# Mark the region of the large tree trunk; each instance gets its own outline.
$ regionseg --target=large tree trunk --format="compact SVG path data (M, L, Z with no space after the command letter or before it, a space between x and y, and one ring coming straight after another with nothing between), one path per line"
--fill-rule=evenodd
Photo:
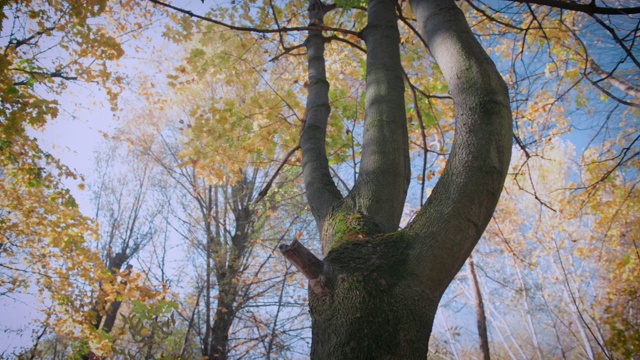
M409 359L426 356L433 321L439 299L432 297L427 286L421 283L409 267L408 258L412 248L410 239L399 233L365 240L351 241L331 251L324 261L332 272L326 275L329 279L329 295L321 296L311 293L310 300L313 338L311 355L312 359Z
M368 24L362 34L367 46L367 89L365 129L360 175L353 190L344 199L339 195L331 179L324 149L324 130L329 112L321 34L311 32L307 45L309 56L309 91L307 124L301 141L307 196L321 232L324 257L321 275L312 275L310 302L313 338L311 354L313 359L402 359L425 358L433 322L439 300L481 236L496 206L507 172L511 151L511 118L507 88L493 64L472 34L462 13L452 0L413 0L411 4L430 51L442 69L454 100L456 115L456 137L444 172L427 203L405 230L397 231L408 186L409 164L403 85L395 4L394 0L369 0L368 5ZM311 24L322 23L323 8L319 1L312 0L310 8Z

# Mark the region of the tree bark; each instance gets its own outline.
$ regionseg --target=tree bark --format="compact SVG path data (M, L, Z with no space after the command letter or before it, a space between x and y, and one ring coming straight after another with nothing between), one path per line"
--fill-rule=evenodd
M215 312L212 332L211 345L209 349L209 359L225 360L228 358L229 346L229 332L235 318L235 314L233 310L235 296L221 295Z
M422 281L430 285L435 291L433 295L439 298L466 260L489 222L499 198L508 169L511 155L512 121L507 87L491 60L473 35L462 12L452 0L441 1L413 0L411 6L420 26L420 32L441 69L449 87L453 99L456 119L455 137L451 152L444 171L427 202L405 230L415 239L416 248L411 257L412 267L418 271Z
M427 203L405 230L397 231L405 199L409 177L408 143L395 0L369 0L368 5L368 25L362 33L367 45L367 93L362 165L354 190L343 199L336 195L326 162L314 163L314 159L326 160L324 138L313 143L307 131L314 118L308 109L307 125L301 141L305 163L303 170L309 203L320 228L324 255L322 276L327 293L311 291L309 296L312 321L312 342L311 355L312 359L404 359L425 358L434 318L439 301L446 288L467 259L489 221L497 203L507 173L511 152L512 125L507 88L495 67L471 32L462 13L452 0L413 0L411 5L432 54L440 66L447 81L454 101L456 116L456 134L451 154L443 174ZM319 47L313 56L309 54L310 80L322 54ZM316 104L311 99L320 93L312 91L310 83L308 104ZM323 77L324 91L328 92L328 85ZM328 117L328 102L322 107ZM327 127L317 120L314 126ZM309 34L319 40L320 34Z

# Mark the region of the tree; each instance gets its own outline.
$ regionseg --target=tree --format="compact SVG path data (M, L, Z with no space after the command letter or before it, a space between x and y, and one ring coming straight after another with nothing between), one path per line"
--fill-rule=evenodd
M252 69L265 57L259 48L253 48L238 36L214 32L198 38L199 49L192 45L184 45L190 72L182 76L185 67L178 67L175 75L171 74L172 88L150 91L149 98L155 98L163 91L174 92L177 96L167 96L162 110L145 109L130 118L115 138L150 160L163 176L164 182L157 190L171 204L170 223L177 236L191 255L188 261L193 263L192 285L176 284L172 290L185 292L179 313L186 324L183 357L191 344L187 339L193 339L199 343L198 351L202 357L225 359L258 350L260 343L267 343L263 352L269 356L285 351L290 337L275 330L282 330L281 322L291 317L283 307L284 284L292 282L293 272L282 262L274 258L273 249L276 243L302 224L298 214L282 220L285 224L270 220L288 190L289 180L269 181L272 157L278 156L286 135L288 104L282 99L288 94L266 86L258 71ZM273 117L282 118L277 123L282 143L273 141L268 130L256 132L256 137L246 133L246 128L273 126ZM240 61L233 73L220 75L217 64ZM272 307L278 307L271 320L264 314ZM248 141L236 141L240 137L251 137ZM241 75L243 82L236 82ZM280 234L280 226L286 230Z
M440 296L471 251L491 217L509 166L512 133L509 98L504 82L470 31L462 13L453 2L412 1L411 6L420 28L420 38L435 58L446 80L455 107L456 119L455 139L443 173L426 204L402 231L398 231L408 187L410 168L403 86L407 74L403 73L399 51L400 38L395 11L402 8L389 1L369 1L365 9L359 1L345 1L332 5L310 0L308 36L305 42L309 62L308 99L301 142L307 196L321 235L324 259L320 261L295 244L283 246L283 250L308 276L314 292L310 302L314 330L313 357L326 358L351 356L412 357L426 353L426 344ZM324 46L334 40L350 44L366 53L366 110L358 178L346 197L335 186L327 155L327 129L332 105L329 100L329 82L326 76ZM524 34L525 43L546 40L550 48L568 38L581 43L575 31L568 24L580 19L559 12L560 24L567 28L563 35L547 33L546 22L558 19L548 12L540 19L533 4L585 13L601 24L600 14L634 14L638 8L616 9L593 5L589 7L558 2L526 2L522 8L531 21L526 27L519 27L487 12L469 1L471 7L494 22ZM588 53L566 47L561 64L584 64L583 77L602 76L593 83L609 82L609 87L602 92L616 98L609 90L616 88L632 100L635 93L632 86L616 80L613 71L607 76L590 62ZM242 19L256 27L227 25L233 31L252 31L261 34L301 31L300 27L281 25L278 20L282 10L269 1L254 20ZM324 16L342 5L367 12L368 24L358 32L324 25ZM515 136L517 145L530 157L528 146L550 135L557 136L566 126L559 111L556 124L529 124ZM557 108L552 104L564 95L545 90L544 86L535 98L527 98L523 103L549 103L537 111L517 107L518 120L546 111L548 120ZM604 25L630 59L635 59L614 29ZM581 71L555 65L558 73L566 71L568 81L575 80ZM276 29L259 28L258 24L270 16L275 19ZM280 43L286 53L298 48L284 43L280 34ZM365 42L366 50L350 41L358 37ZM514 58L522 62L526 50L523 46ZM519 137L530 133L535 139L525 142ZM203 20L224 25L220 20L199 16ZM194 14L158 1L152 1L189 14ZM416 101L413 114L420 118L419 105ZM620 163L629 159L623 148ZM417 89L409 83L415 99ZM539 74L529 74L529 79L537 79ZM530 193L543 204L534 190ZM619 97L622 103L635 104ZM580 56L580 61L566 61ZM325 37L323 31L334 33Z
M321 34L310 32L308 41L310 84L306 125L301 140L305 181L309 202L322 234L324 261L320 280L327 289L327 295L314 294L310 300L313 328L312 358L344 358L348 356L413 358L425 355L436 309L441 296L470 253L486 226L497 203L508 168L511 151L511 119L507 89L495 67L471 32L462 13L452 1L413 1L411 5L420 26L422 35L445 76L456 107L456 138L444 172L427 203L403 231L398 231L409 180L408 146L403 84L395 4L391 1L370 1L368 5L368 23L362 35L367 46L367 96L362 160L358 179L352 191L343 199L333 184L326 161L323 135L329 110L322 52ZM311 23L321 23L324 5L314 1L310 13Z
M103 1L78 2L0 1L0 8L0 133L0 269L0 294L9 295L24 293L31 287L38 291L37 301L42 303L45 327L74 338L80 337L97 349L108 349L108 343L90 323L87 305L96 284L113 280L100 265L99 256L92 249L91 241L97 237L94 222L82 213L67 186L69 181L85 181L72 170L63 164L50 153L42 149L38 140L45 125L70 110L61 105L64 97L81 87L83 91L96 85L115 108L117 95L121 90L121 77L115 74L111 65L124 54L118 35L131 30L136 35L152 12L118 11L139 8L136 2L120 3L118 9Z
M101 283L94 300L95 305L92 311L95 318L92 325L98 330L109 335L113 343L122 335L114 330L123 302L138 302L142 307L151 298L159 298L161 294L145 287L138 286L132 290L128 283L134 271L133 260L154 238L161 236L159 223L166 205L154 199L151 188L155 176L153 165L150 160L124 153L117 146L111 145L96 161L96 173L100 175L93 192L95 208L95 219L100 225L100 240L97 245L102 261L102 265L112 276L111 281ZM117 169L123 164L128 164L126 169ZM86 354L86 358L96 357L96 354Z

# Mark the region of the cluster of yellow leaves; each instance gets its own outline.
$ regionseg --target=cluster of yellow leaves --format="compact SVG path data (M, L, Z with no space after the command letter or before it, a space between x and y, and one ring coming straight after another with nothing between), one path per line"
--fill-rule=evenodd
M134 37L148 22L152 14L140 1L123 1L115 3L104 0L76 1L61 1L21 0L1 4L0 31L5 42L0 57L0 143L3 158L10 159L32 156L29 152L20 152L20 143L28 140L26 133L30 129L38 129L59 115L59 98L68 94L70 81L81 84L97 84L110 101L112 106L116 107L116 100L123 87L121 76L113 72L112 66L124 53L121 43L125 38L124 31L127 37ZM30 149L37 156L40 150L35 147Z
M87 246L87 239L95 235L95 226L91 220L81 215L72 196L59 185L60 178L71 175L68 169L58 164L56 170L47 172L31 157L11 162L1 158L2 178L0 186L0 257L2 264L0 275L0 292L5 293L16 293L34 286L38 291L43 307L47 308L51 300L51 308L45 312L46 320L58 331L79 336L78 330L86 327L89 323L81 314L85 314L93 284L100 280L100 258ZM24 152L36 146L32 140L21 144ZM43 164L52 165L45 159L39 159Z
M296 146L303 116L299 91L304 84L296 75L295 64L284 59L269 62L266 52L266 45L252 35L230 31L202 24L204 31L190 47L189 54L170 77L174 93L180 94L172 102L172 106L181 108L184 117L176 120L183 128L185 137L184 149L180 155L184 166L193 166L210 184L233 183L241 179L243 171L249 167L263 167L276 158L278 151L288 151Z
M96 353L110 354L113 339L98 331L94 324L97 314L104 316L110 303L124 299L138 299L143 302L156 297L157 293L143 285L139 274L113 274L107 270L98 253L90 248L97 235L96 223L81 214L73 197L59 184L62 177L75 177L71 171L46 155L42 157L28 157L12 162L1 157L0 207L0 294L14 294L36 288L43 310L44 324L69 340L87 342ZM21 149L26 152L37 146L33 140L21 144ZM56 168L47 172L40 164Z

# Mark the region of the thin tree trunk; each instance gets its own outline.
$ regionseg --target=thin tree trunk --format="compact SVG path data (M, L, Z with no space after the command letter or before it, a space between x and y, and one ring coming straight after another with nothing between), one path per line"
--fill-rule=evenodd
M211 335L211 319L212 321L211 312L212 303L211 300L211 283L212 279L211 274L213 270L212 259L211 242L207 240L206 259L206 271L204 288L205 294L205 331L204 336L202 340L202 355L209 355L209 346Z
M480 342L480 347L483 360L490 360L490 353L487 329L487 324L485 312L482 295L479 284L472 256L469 257L467 265L475 296L475 303L477 319L477 325Z
M184 339L180 353L182 358L186 358L186 353L188 345L190 338L189 338L192 327L193 329L195 317L199 305L199 301L202 294L203 289L201 288L198 292L198 293L193 311L189 319Z
M37 350L39 345L40 341L46 332L47 328L48 327L44 326L42 331L36 338L35 344L33 346L30 352L29 358L30 360L34 360L38 354Z
M229 351L229 333L234 321L237 310L235 306L239 290L240 282L238 278L241 274L242 262L248 247L251 233L253 229L253 218L254 214L251 208L254 185L254 181L246 176L231 188L229 196L225 198L225 202L233 214L235 225L229 243L226 247L220 246L215 255L215 263L216 277L218 284L218 295L216 311L214 315L208 355L210 359L227 360ZM223 235L217 232L216 239L220 239ZM219 215L216 221L221 222Z
M283 299L284 291L289 273L289 268L288 266L283 277L283 278L278 301L278 306L274 318L267 348L266 353L267 360L270 360L271 358L276 338L276 331L280 313L282 308L282 303Z
M123 302L119 300L115 300L109 305L109 309L106 314L104 322L101 329L107 333L110 333L114 326L116 321L119 310ZM129 264L123 273L125 276L129 275L132 270L133 266ZM129 284L124 279L121 284L125 287Z
M531 335L532 340L532 344L538 358L538 359L542 360L541 348L539 343L537 333L533 321L529 304L529 292L527 288L523 278L520 270L515 260L515 254L514 256L514 265L518 279L523 290L524 316L527 321L527 326Z
M504 349L506 350L509 355L509 358L513 360L517 360L517 358L513 352L510 348L502 332L498 326L494 326L495 332L503 345Z
M562 294L564 299L567 304L571 304L568 306L573 316L573 323L578 329L582 341L581 346L587 358L591 360L595 359L590 340L585 329L588 325L584 323L580 313L581 311L577 303L570 292L569 283L566 272L558 270L558 265L554 264L554 267L558 276L563 277L565 283L562 286Z
M500 318L502 324L508 338L518 352L520 358L527 358L525 355L523 350L520 346L518 342L511 331L508 324L501 318L499 314L491 304L492 303L487 303L487 307L492 314L492 318ZM512 358L516 358L514 354L509 350ZM505 346L509 349L507 342L505 340Z
M229 344L229 332L234 320L235 316L233 312L233 303L231 303L226 299L222 301L218 301L218 305L214 316L214 320L212 328L212 333L210 351L208 355L210 359L225 360L228 358ZM222 295L226 298L228 296Z

